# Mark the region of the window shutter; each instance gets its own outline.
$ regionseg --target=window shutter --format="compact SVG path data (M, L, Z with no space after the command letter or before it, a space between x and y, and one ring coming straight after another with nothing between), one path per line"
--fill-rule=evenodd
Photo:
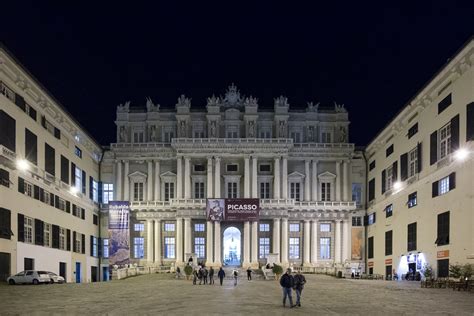
M392 176L393 182L397 181L398 177L398 163L399 162L395 161L392 166Z
M59 196L56 195L54 201L55 199L55 207L58 208L59 208Z
M82 174L82 193L85 194L86 194L86 173L83 169Z
M55 206L55 202L56 196L54 194L50 193L50 206L54 207Z
M451 119L450 127L451 129L451 146L452 152L456 151L459 147L459 128L460 130L459 123L459 114L457 115Z
M455 189L456 185L456 173L454 172L449 175L449 190L451 190Z
M76 166L75 164L71 162L71 184L69 185L74 186L75 186L75 172Z
M24 186L24 179L20 177L18 177L18 192L22 193L23 195L25 191Z
M42 127L46 129L46 121L45 116L42 116L41 119L41 123Z
M71 212L71 205L70 201L66 201L66 212L69 213Z
M59 248L59 235L60 231L59 226L55 225L52 225L52 248L60 249Z
M42 202L44 202L44 190L41 188L39 188L39 200Z
M4 146L12 151L16 152L16 121L10 116L2 110L0 110L0 124L1 128L0 139L0 145Z
M102 237L101 239L99 236L97 245L98 249L97 254L99 258L102 257L102 246L103 248L102 241Z
M439 194L439 184L438 186L439 181L436 181L432 183L432 197L437 197Z
M368 226L368 217L369 216L365 215L363 220L364 222L364 226Z
M34 108L30 106L29 109L29 115L35 122L37 118L37 112Z
M92 201L93 199L93 179L91 175L89 178L89 197Z
M417 160L418 167L418 173L421 173L422 169L422 160L423 162L422 155L422 143L418 143L417 146L417 150L418 162Z
M39 194L39 187L36 185L34 185L34 189L33 194L34 199L39 200L40 195Z
M93 238L94 238L91 234L90 239L90 256L93 256Z
M67 239L66 237L67 249L65 250L70 251L71 249L71 233L70 229L67 229Z
M430 165L432 165L437 162L437 155L438 154L437 145L438 139L437 134L437 130L430 135Z
M375 225L376 221L376 212L374 212L373 215L373 222Z
M37 165L37 136L29 130L25 128L25 158L32 163L36 165Z
M103 183L100 181L99 180L98 187L98 203L103 203Z
M84 254L85 254L85 235L83 234L81 234L82 238L81 247L82 245L81 253Z
M24 215L19 213L18 214L18 241L20 242L24 242Z
M45 144L45 171L46 171L52 175L55 176L55 149L46 143Z
M76 249L76 242L77 234L74 230L73 232L72 242L73 244L73 252L77 252L80 251Z
M466 141L470 141L474 140L474 102L472 102L467 105L466 114Z
M386 190L386 170L383 170L382 173L381 177L382 179L381 186L381 190L382 194L384 194Z
M55 127L54 130L54 136L58 139L62 138L61 137L61 133L59 129Z
M369 182L369 191L368 189L369 197L369 201L372 201L375 197L375 179L371 179Z
M69 183L69 160L63 156L61 154L61 181L67 184Z
M400 172L401 181L403 181L407 179L408 177L408 153L405 153L400 156L400 165L401 169Z
M83 219L84 221L85 217L85 209L83 208L79 209L81 210L81 219Z
M35 224L35 244L38 245L43 245L44 243L44 225L43 221L36 219L34 220Z
M24 98L18 94L15 93L15 104L19 107L24 111L26 111L26 104Z

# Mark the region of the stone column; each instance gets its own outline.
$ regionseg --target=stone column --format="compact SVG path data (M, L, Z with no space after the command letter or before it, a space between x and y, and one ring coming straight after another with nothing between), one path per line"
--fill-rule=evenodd
M213 264L213 222L211 221L207 221L206 228L206 265Z
M343 164L343 183L342 187L343 197L343 201L349 201L350 190L349 181L349 165L348 161L344 161Z
M252 267L257 268L258 268L258 223L259 222L255 221L253 222L252 223L252 238L251 263Z
M336 182L335 189L336 195L335 200L337 201L341 201L341 178L340 165L340 161L336 161Z
M190 158L188 157L185 158L185 162L184 183L184 198L189 199L191 198L191 187L190 168Z
M251 222L247 221L245 222L244 223L244 231L243 236L244 234L243 253L243 262L242 264L244 268L250 264L250 223Z
M177 181L176 196L178 199L183 197L182 192L183 186L182 182L183 178L182 169L182 157L177 157Z
M161 200L161 188L160 169L160 162L161 161L157 160L155 162L155 170L154 189L154 200L157 201Z
M318 220L313 220L311 224L311 262L313 266L317 265L318 261L318 248L319 240L317 234L318 224Z
M350 224L351 224L349 220L344 220L343 223L343 229L342 248L342 261L346 263L346 260L350 260L350 254L349 249L351 248L350 245L350 236Z
M220 157L216 157L215 160L215 179L214 184L215 188L214 189L215 191L214 198L221 198L221 192L220 165ZM219 253L219 263L220 261L220 251ZM219 237L219 241L220 243L220 239Z
M150 264L151 263L154 261L153 246L153 240L154 242L153 233L153 221L151 220L147 220L147 260Z
M127 161L125 161L124 172L124 193L123 197L125 201L129 201L130 200L130 196L129 191L130 191L129 174L129 162Z
M288 219L286 218L282 218L281 228L282 230L281 252L281 261L283 265L288 265Z
M185 236L184 245L184 252L186 256L186 253L191 253L192 251L191 247L192 243L192 236L191 223L191 219L189 218L185 218L184 221L184 238Z
M147 201L152 201L153 199L153 163L150 159L149 161L147 161L148 166L147 183Z
M340 220L336 220L335 227L335 261L336 263L340 263L341 261L341 222Z
M274 159L274 189L273 187L274 195L274 199L280 199L280 158L278 157Z
M182 218L176 218L176 263L180 266L183 262L183 235L182 222Z
M222 262L221 257L221 229L220 222L216 222L218 221L214 222L214 230L215 228L214 235L214 263L217 265L221 265Z
M305 220L304 223L304 242L303 263L305 266L309 266L310 264L310 222L309 220Z
M116 179L115 196L115 200L122 200L122 163L119 159L116 164Z
M274 218L273 221L273 253L278 254L278 258L282 257L281 256L280 245L280 219L278 218ZM282 262L280 261L282 260L278 259L279 262Z
M318 181L317 172L318 162L317 160L313 160L312 163L312 199L313 201L317 201L318 199L318 189L319 189L318 185Z
M212 168L213 168L212 158L210 157L209 156L207 163L207 198L212 198L213 196L213 172Z
M155 219L154 232L154 260L155 264L160 265L161 265L161 220L157 219Z
M252 156L252 198L259 198L258 189L258 173L257 158L256 156Z
M281 196L283 199L287 199L288 197L288 168L287 170L288 159L287 157L283 157L282 160L283 161L282 166L282 171L281 190Z
M247 156L245 157L244 158L244 198L249 198L250 196L250 168L249 157Z
M310 179L311 175L310 174L310 162L309 160L305 160L305 181L304 186L305 184L304 193L304 201L309 201L311 200L311 196Z

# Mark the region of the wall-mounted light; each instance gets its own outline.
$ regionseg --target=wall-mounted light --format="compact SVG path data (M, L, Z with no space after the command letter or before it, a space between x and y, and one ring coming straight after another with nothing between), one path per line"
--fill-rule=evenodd
M71 189L69 190L72 195L77 195L78 191L76 187L73 186L69 188Z
M464 148L459 148L454 154L455 159L459 161L463 161L469 156L469 152L468 150Z
M396 190L400 190L402 187L402 183L399 181L398 181L393 184L393 188Z
M20 159L16 161L17 168L21 171L25 171L29 169L29 165L27 161L24 159Z

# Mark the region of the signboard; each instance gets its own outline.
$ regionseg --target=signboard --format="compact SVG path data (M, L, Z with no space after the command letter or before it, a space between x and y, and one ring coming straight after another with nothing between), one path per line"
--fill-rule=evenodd
M373 267L374 266L374 262L368 262L368 267Z
M391 265L392 263L392 259L385 259L385 264L387 265Z
M449 257L449 250L445 250L441 251L437 251L437 258L445 258Z
M206 209L207 213L207 217L209 221L257 221L259 217L259 212L260 208L259 203L260 199L208 199Z
M130 242L129 225L129 216L130 210L128 201L110 201L109 204L108 226L109 246L109 265L121 265L128 264L130 259L130 247L129 240Z

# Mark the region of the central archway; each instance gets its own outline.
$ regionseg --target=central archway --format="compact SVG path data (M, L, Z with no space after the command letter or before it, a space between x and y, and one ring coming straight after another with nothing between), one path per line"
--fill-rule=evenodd
M223 261L224 265L229 266L241 266L241 233L239 229L232 226L225 229L223 235Z

